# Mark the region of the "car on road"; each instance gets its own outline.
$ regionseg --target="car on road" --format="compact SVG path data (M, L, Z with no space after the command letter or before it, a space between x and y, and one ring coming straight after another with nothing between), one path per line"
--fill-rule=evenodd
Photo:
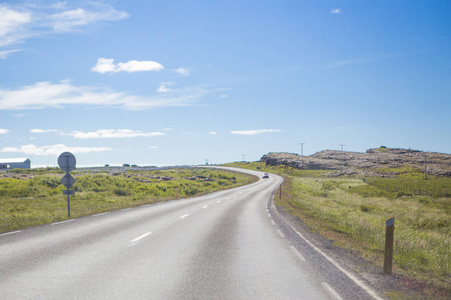
M263 179L269 179L269 174L268 173L264 173L263 175Z

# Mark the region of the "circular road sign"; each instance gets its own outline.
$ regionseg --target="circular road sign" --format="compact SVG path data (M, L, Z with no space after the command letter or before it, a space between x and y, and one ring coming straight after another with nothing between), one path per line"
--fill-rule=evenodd
M58 158L58 164L61 169L66 172L69 172L75 169L76 161L75 157L72 153L68 152L63 152Z

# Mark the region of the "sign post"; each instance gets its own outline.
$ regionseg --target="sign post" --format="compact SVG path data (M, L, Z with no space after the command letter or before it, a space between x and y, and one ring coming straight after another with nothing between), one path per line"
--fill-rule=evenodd
M384 274L387 275L391 275L392 273L393 250L394 242L394 217L390 218L391 219L386 220L386 232L385 245L384 266Z
M65 175L60 182L68 189L64 191L63 190L63 195L67 195L67 200L68 218L70 218L70 195L74 195L76 191L70 189L73 185L75 183L75 179L69 174L69 172L75 169L76 161L76 160L73 154L69 152L63 152L58 158L58 164L61 169L67 173Z

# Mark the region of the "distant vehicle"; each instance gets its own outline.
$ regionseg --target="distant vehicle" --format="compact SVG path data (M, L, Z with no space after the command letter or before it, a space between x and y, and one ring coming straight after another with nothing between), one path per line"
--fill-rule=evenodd
M269 179L269 174L268 173L264 173L263 178L264 179Z

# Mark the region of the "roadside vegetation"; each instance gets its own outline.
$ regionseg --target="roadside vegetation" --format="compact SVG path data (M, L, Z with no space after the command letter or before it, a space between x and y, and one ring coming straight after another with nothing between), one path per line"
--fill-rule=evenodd
M219 170L200 168L188 168L186 169L173 169L149 171L130 171L112 174L105 172L87 172L77 171L71 172L76 181L73 187L75 195L71 197L71 218L109 211L168 200L197 196L250 183L257 179L251 176ZM0 233L16 230L31 226L67 219L67 203L62 191L66 189L60 182L64 173L56 168L42 168L44 169L14 170L0 174Z
M286 166L271 167L259 162L253 163L236 163L228 165L279 174L285 177L282 199L275 198L276 203L292 214L299 217L307 226L327 239L335 241L333 245L355 251L382 270L384 256L385 234L385 220L395 216L395 238L393 272L402 277L401 284L407 293L392 291L388 296L394 299L411 299L413 291L421 299L449 299L451 295L451 197L451 178L436 178L431 176L426 180L422 179L422 174L405 174L404 178L383 178L327 177L330 171L296 170ZM420 195L412 190L429 191Z

